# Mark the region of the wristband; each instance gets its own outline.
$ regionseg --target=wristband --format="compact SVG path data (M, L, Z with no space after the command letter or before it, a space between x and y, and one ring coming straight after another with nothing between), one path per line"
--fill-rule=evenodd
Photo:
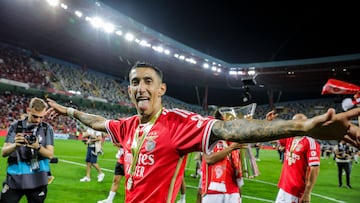
M67 115L72 118L74 117L74 115L75 109L70 107L68 107L67 110Z

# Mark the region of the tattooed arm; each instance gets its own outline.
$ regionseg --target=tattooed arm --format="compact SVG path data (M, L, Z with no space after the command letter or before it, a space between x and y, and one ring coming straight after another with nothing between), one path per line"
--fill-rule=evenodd
M224 140L233 141L241 143L248 143L269 141L289 137L295 136L308 135L317 139L334 140L342 140L346 134L347 135L357 142L354 144L359 147L360 128L357 126L351 123L351 119L356 116L360 115L360 108L352 109L352 110L336 114L334 109L330 109L324 114L307 119L297 120L276 120L272 121L252 119L251 120L243 119L228 121L219 121L214 124L212 128L212 134L210 140L210 144L218 140Z
M95 130L106 132L106 130L105 123L107 119L103 117L98 115L90 114L74 109L63 106L50 99L47 99L48 104L50 105L52 109L61 115L64 115L76 118L77 119L84 124L89 127ZM71 114L73 115L69 115L69 113Z
M247 143L262 142L280 139L285 137L289 137L304 134L303 125L297 122L284 120L271 121L251 119L252 120L244 119L237 119L239 120L225 121L219 121L215 123L212 129L211 143L218 140L224 140L233 141L241 143Z

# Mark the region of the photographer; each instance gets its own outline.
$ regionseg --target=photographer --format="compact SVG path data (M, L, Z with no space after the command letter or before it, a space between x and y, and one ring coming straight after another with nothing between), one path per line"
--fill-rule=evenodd
M47 114L47 103L43 100L39 98L32 98L27 109L27 117L16 121L10 124L3 148L2 149L2 157L8 157L7 174L6 179L4 182L0 200L0 202L19 202L21 198L25 195L28 201L34 203L40 203L44 202L47 194L48 176L50 169L49 163L54 153L54 135L52 127L48 124L42 121Z
M342 176L343 170L345 171L346 179L346 187L350 189L352 188L350 182L351 165L351 161L352 153L348 144L343 140L341 140L336 147L335 152L335 160L337 165L338 171L338 179L339 187L341 187L343 186L342 181Z

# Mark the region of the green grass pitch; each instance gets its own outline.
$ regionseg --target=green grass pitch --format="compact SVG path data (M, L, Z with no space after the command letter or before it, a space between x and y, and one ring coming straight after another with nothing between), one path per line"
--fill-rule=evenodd
M59 158L59 163L55 164L51 164L51 170L56 179L48 186L48 194L46 202L53 203L94 203L107 197L112 181L113 175L113 171L116 161L115 155L117 150L110 142L104 142L104 155L99 156L98 162L106 175L103 182L97 183L97 171L92 168L91 178L91 182L79 183L79 179L85 176L85 162L86 146L81 141L71 140L55 140L55 156ZM352 189L342 188L338 188L337 173L337 168L334 160L330 159L326 160L322 158L320 173L312 194L312 203L354 203L359 202L360 194L360 164L353 164L351 178ZM245 184L242 188L242 196L243 202L255 203L274 202L278 191L277 184L281 169L281 164L276 150L260 150L260 157L261 161L257 162L261 173L256 179L245 179ZM196 200L196 196L199 179L190 176L195 170L195 163L193 154L189 154L185 175L185 179L187 184L186 197L187 203L194 203ZM124 202L124 180L122 178L120 187L114 201L120 203ZM0 179L5 179L6 167L7 158L2 158L0 165ZM1 147L4 142L4 137L0 137ZM25 203L25 198L20 202ZM345 182L345 176L343 176L343 182Z

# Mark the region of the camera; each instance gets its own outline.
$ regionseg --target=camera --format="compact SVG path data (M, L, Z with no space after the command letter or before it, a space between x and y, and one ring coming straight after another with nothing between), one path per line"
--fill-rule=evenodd
M24 128L19 126L17 126L16 133L23 133L24 135L25 140L30 144L30 145L35 143L37 141L36 130L37 130L37 126L35 125L29 125Z
M56 157L52 157L54 158L50 159L50 163L53 164L59 163L58 162L58 158Z
M24 137L30 145L35 143L37 139L37 138L32 132L30 133L26 133Z

